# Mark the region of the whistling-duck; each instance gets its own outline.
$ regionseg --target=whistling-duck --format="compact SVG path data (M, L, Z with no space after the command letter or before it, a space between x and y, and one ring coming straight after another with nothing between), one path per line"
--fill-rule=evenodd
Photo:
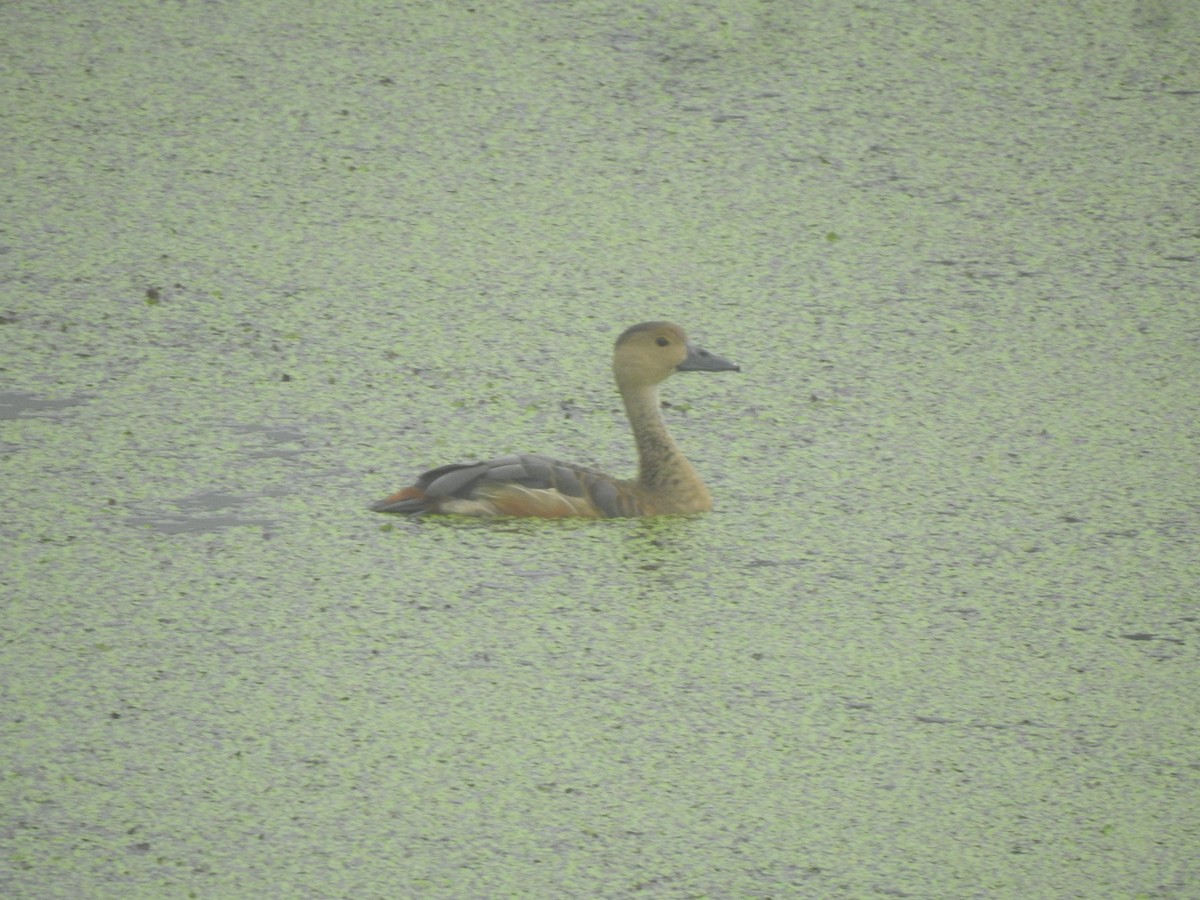
M676 371L740 371L738 366L693 344L680 326L667 322L648 322L632 326L620 335L614 347L613 372L636 439L639 461L638 477L633 480L619 480L593 469L537 455L512 455L481 462L447 465L422 473L414 484L371 506L374 511L403 514L448 513L482 516L567 517L624 517L707 512L713 507L709 491L668 432L659 410L658 385Z

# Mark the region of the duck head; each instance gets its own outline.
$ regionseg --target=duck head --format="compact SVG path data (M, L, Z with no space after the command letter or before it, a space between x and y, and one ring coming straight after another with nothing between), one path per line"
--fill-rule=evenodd
M613 369L618 385L623 389L631 387L656 385L677 371L741 371L739 366L702 348L690 341L682 328L674 323L658 321L637 324L625 330L617 339L614 350Z

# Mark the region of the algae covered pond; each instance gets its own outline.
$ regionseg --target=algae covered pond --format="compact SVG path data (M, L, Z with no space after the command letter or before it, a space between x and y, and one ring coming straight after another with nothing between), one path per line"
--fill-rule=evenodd
M43 4L6 6L4 291L0 297L3 703L0 893L13 897L1195 897L1200 891L1197 489L1200 22L1190 4L1089 2L1069 8L940 1L917 8L759 3L392 5ZM670 428L711 487L717 510L705 517L594 521L399 519L366 508L435 464L532 451L631 475L635 456L608 369L612 340L630 323L673 319L743 372L672 378L662 389Z

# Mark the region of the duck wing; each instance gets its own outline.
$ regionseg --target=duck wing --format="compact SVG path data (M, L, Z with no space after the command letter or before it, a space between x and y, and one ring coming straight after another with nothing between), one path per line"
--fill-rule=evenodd
M597 470L533 454L515 454L484 461L443 466L422 473L414 484L372 506L374 511L415 515L431 512L442 512L484 516L589 517L619 517L643 515L644 511L628 483L617 480Z

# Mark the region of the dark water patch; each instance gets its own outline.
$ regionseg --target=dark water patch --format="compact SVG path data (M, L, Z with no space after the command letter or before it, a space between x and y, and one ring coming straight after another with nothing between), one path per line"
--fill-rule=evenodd
M226 528L252 526L267 528L277 524L274 520L264 519L243 519L231 516L207 517L191 517L180 515L163 514L156 516L131 516L128 521L133 525L146 527L150 530L165 534L208 532Z
M1153 633L1138 632L1134 633L1121 634L1120 637L1128 640L1137 641L1162 641L1181 645L1184 644L1184 640L1180 638L1170 637Z
M54 418L51 414L60 410L82 405L92 398L88 395L82 395L70 398L58 399L47 399L30 392L0 392L0 420L8 420L27 417Z
M312 451L305 446L293 447L281 446L286 445L304 444L305 436L302 432L293 428L282 426L234 425L231 427L236 433L248 435L260 435L261 442L266 446L262 449L247 451L246 456L256 459L276 458L285 459L292 458Z
M127 521L132 525L165 534L207 532L236 527L258 527L266 529L276 525L278 520L261 518L244 518L235 513L238 508L257 498L250 496L240 496L220 491L211 491L193 495L175 502L179 512L136 512L128 517ZM227 514L215 515L208 514L229 509Z

